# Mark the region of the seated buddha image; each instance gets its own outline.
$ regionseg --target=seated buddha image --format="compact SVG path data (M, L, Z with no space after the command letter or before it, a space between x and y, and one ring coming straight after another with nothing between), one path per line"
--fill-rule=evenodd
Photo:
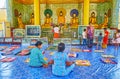
M31 14L30 23L32 25L34 25L34 13Z
M60 11L58 18L58 25L63 26L65 25L65 16L64 16L62 11Z
M106 12L104 15L104 22L100 25L102 29L103 28L107 28L108 26L108 17Z
M52 18L51 19L52 14L53 14L51 9L46 9L44 13L45 17L43 28L51 28Z
M65 18L66 14L66 10L63 8L58 8L56 14L57 12L57 18L58 16L57 21L57 23L60 27L60 32L62 35L65 27L66 29L65 21L67 20Z
M95 27L93 28L98 28L97 20L95 14L95 12L92 12L91 15L90 19L90 23Z
M18 28L23 29L25 28L23 23L22 20L22 14L20 13L17 18L18 22Z
M70 25L71 23L71 28L78 28L78 23L79 25L78 20L78 13L79 15L78 10L74 9L73 9L70 14L72 18L71 17L71 21Z

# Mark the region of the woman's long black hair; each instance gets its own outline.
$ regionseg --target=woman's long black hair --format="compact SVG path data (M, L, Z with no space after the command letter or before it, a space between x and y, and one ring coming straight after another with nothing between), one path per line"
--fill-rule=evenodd
M63 52L65 49L65 44L64 43L60 43L59 45L58 43L58 52Z

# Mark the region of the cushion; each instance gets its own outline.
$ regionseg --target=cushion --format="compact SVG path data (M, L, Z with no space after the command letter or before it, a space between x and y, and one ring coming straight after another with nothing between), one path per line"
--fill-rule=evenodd
M87 60L76 60L75 63L77 66L90 66L91 65L89 61Z
M13 57L7 57L2 59L1 58L0 62L11 62L15 60L17 58Z
M117 64L117 62L109 58L102 58L99 60L103 63L108 64Z

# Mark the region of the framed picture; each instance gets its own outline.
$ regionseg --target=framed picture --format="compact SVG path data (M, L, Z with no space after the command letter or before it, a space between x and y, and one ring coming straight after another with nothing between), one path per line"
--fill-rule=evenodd
M1 37L0 39L0 43L3 43L4 42L4 38Z
M41 35L41 29L40 25L26 25L26 37L40 37Z
M19 37L17 38L21 37L24 37L25 35L25 30L23 29L14 29L13 32L13 37Z
M20 38L13 38L13 42L17 43L21 43L22 41L22 39Z
M5 42L8 43L12 43L13 39L12 41L12 38L5 38Z

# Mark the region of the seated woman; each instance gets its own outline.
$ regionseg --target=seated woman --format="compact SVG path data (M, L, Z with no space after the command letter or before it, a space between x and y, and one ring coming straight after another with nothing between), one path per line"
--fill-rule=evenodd
M43 42L39 41L35 44L36 48L34 48L31 50L30 59L29 65L32 67L43 67L41 66L46 67L49 65L47 65L47 61L44 60L44 56L43 56L41 48L42 48L42 43Z
M65 76L69 74L73 69L75 66L75 64L72 64L74 63L69 61L67 53L65 53L63 52L65 48L65 44L64 43L60 43L58 46L58 52L56 52L53 56L53 60L50 61L49 64L53 64L52 67L52 73L57 76Z

